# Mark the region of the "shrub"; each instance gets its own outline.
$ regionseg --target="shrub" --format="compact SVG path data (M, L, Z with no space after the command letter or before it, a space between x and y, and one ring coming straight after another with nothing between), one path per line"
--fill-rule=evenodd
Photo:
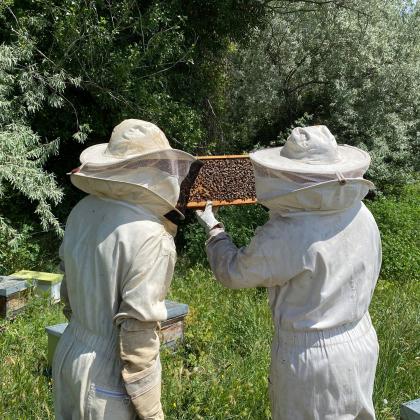
M401 185L412 179L413 169L419 169L420 95L420 69L418 57L420 52L420 3L395 0L386 2L375 0L362 2L351 0L344 2L327 1L323 2L287 1L274 3L270 24L263 28L257 27L247 48L234 46L227 62L226 104L223 119L225 134L230 140L229 146L234 150L250 149L257 145L282 144L289 127L312 124L326 124L339 142L361 147L370 151L373 160L369 173L379 189L391 184Z
M409 280L420 280L420 253L419 249L420 243L420 183L404 187L398 197L393 196L381 197L375 200L366 202L372 212L378 225L381 234L383 259L381 273L382 278L405 282Z

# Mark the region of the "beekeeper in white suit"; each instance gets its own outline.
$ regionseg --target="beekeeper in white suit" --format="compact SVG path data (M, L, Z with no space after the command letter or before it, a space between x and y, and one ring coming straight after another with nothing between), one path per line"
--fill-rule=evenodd
M181 215L175 208L180 190L180 185L195 158L184 152L171 148L163 132L151 122L129 119L115 127L109 142L87 148L80 156L82 165L71 176L72 184L89 194L74 207L68 219L60 252L65 271L65 279L62 284L62 298L66 302L65 311L70 321L57 347L53 364L55 410L57 419L164 419L160 401L161 387L161 365L159 359L159 322L167 318L164 300L172 278L176 255L173 238L177 227L167 219L169 213Z
M256 190L258 201L270 210L270 220L263 226L258 228L249 246L239 249L233 243L213 214L210 204L196 216L208 232L207 253L210 265L218 281L230 288L267 287L275 330L272 346L269 388L274 420L330 420L375 419L372 395L378 352L378 343L368 310L381 265L381 245L379 232L373 216L361 201L373 185L362 177L371 162L368 153L357 148L338 144L325 125L294 129L283 147L260 150L250 155L256 178Z

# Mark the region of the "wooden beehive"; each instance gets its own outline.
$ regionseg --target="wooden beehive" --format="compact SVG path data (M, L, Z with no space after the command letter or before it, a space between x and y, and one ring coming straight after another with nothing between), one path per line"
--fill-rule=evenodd
M18 313L25 307L28 301L28 296L30 291L30 287L25 280L17 279L10 276L0 276L0 317L9 319L14 317Z
M164 346L171 348L175 348L179 343L183 342L184 338L185 318L188 313L188 305L172 301L166 300L165 303L168 315L167 320L161 322L161 328L160 332L161 342Z
M198 158L202 164L201 167L196 168L195 171L181 188L180 206L181 211L186 208L196 209L203 208L208 200L212 201L214 206L239 205L256 203L255 184L255 179L251 163L248 155L226 155L222 156L202 156Z
M177 348L175 347L184 340L184 322L185 318L188 313L188 305L172 301L164 300L168 315L167 319L161 323L160 337L162 346L173 348ZM56 347L60 338L64 332L68 324L68 322L45 327L48 337L48 349L47 356L48 366L51 367Z

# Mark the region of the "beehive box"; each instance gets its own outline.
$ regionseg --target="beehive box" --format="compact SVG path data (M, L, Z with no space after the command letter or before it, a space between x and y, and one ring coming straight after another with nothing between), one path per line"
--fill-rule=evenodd
M25 280L17 279L10 276L0 276L0 317L9 319L12 318L26 306L30 289L30 287Z
M161 339L161 343L167 347L171 348L175 348L177 344L183 341L184 339L185 318L188 313L188 305L172 301L166 300L165 303L168 315L167 320L161 322L161 328L160 333Z
M48 339L48 345L47 356L48 366L51 367L55 351L59 340L67 327L68 323L62 323L54 325L50 326L47 326L45 329L47 333Z
M184 319L188 312L188 305L176 302L166 300L165 303L168 314L167 320L162 322L161 325L160 337L162 345L171 348L175 348L184 338ZM47 326L45 329L48 336L48 349L47 356L48 364L51 368L56 347L60 338L64 332L68 324L68 323L55 324L57 325Z
M181 191L179 205L181 211L187 208L195 209L204 207L207 201L211 200L214 206L253 204L256 203L255 180L252 164L248 155L226 155L224 156L207 156L197 157L203 165L193 167L189 176L181 186Z
M401 405L400 414L400 419L403 420L420 420L420 399L416 399L405 403Z
M27 280L34 283L35 293L42 296L46 295L50 296L53 302L60 302L60 290L61 282L63 278L63 274L52 273L31 271L27 270L22 270L12 274L13 277Z

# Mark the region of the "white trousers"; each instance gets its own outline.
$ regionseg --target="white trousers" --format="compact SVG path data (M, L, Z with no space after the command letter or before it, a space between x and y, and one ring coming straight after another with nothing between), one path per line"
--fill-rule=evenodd
M270 380L270 395L273 420L374 420L375 416L372 397L376 366L378 357L378 343L376 333L372 325L368 312L360 321L331 329L311 332L301 332L277 330L272 345Z
M121 363L118 347L118 333L117 329L111 337L96 336L72 319L59 342L54 356L53 369L55 414L57 420L133 420L138 418L127 394L121 375Z

